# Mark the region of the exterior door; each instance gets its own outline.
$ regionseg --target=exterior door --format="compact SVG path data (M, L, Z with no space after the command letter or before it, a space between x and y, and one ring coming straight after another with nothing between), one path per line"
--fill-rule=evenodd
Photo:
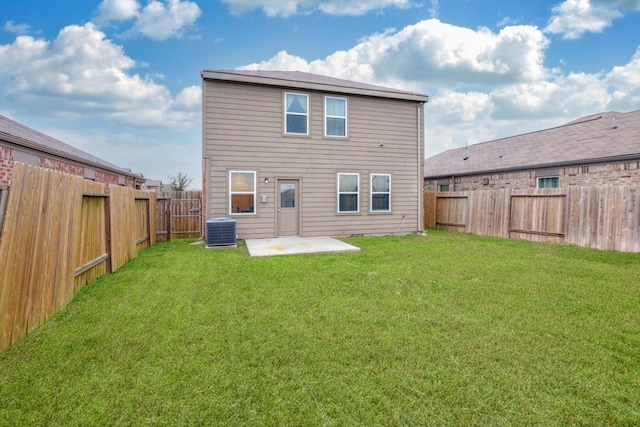
M278 180L278 202L277 206L278 236L294 236L299 235L299 180Z

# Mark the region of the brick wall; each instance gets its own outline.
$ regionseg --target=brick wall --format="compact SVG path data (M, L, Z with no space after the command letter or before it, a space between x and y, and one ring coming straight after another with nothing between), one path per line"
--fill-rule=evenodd
M62 161L41 156L39 158L39 162L38 166L43 168L52 169L61 172L68 173L68 174L84 176L84 167L68 163Z
M640 161L631 161L603 164L594 164L581 166L559 167L559 187L576 186L598 186L619 184L630 185L640 185ZM425 180L424 191L433 192L437 191L439 184L449 184L449 191L464 191L507 188L516 189L536 188L537 183L535 170L499 173L457 177L453 180L450 178L430 180ZM488 180L488 184L483 184L483 180Z
M125 182L124 186L127 187L131 188L135 188L135 181L133 178L129 177L125 177Z
M640 185L640 161L634 161L632 162L624 162L605 164L600 164L576 167L569 167L561 169L560 182L560 186L569 186L573 185L586 186L597 186L621 184L634 185Z
M8 147L0 146L0 185L9 185L13 169L13 153L12 149Z
M119 181L117 175L104 172L100 171L96 171L95 181L98 182L102 182L104 183L118 185Z
M47 157L38 156L38 166L44 168L79 176L84 176L85 170L84 166L78 165ZM0 146L0 185L9 185L14 167L14 158L12 148L4 146ZM106 172L95 171L95 181L110 184L119 184L119 179L118 175ZM135 180L130 177L125 177L125 187L135 187Z

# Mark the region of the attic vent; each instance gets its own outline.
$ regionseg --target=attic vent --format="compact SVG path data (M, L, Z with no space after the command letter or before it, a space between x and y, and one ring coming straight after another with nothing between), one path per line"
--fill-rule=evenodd
M236 246L236 220L231 218L213 218L206 221L206 247L208 248L220 246Z

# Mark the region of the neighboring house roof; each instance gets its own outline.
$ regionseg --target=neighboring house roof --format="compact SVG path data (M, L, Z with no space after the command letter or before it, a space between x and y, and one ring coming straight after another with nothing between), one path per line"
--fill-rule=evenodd
M164 183L160 180L147 179L146 182L146 186L149 187L161 187L163 184Z
M612 111L583 117L558 127L476 144L446 151L425 160L424 173L426 178L435 178L537 168L554 167L635 159L640 159L640 110L624 113Z
M207 79L258 84L309 90L329 91L340 93L407 100L422 102L428 102L428 96L422 94L380 86L340 79L298 71L273 71L251 70L205 70L201 73L203 78Z
M5 141L23 147L65 159L92 166L112 172L136 178L141 179L143 175L133 173L128 169L121 168L115 165L69 145L49 136L14 121L4 116L0 115L0 141Z

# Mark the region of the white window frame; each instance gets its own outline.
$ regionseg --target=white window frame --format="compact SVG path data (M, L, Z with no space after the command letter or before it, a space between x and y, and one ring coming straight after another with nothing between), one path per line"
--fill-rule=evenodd
M375 213L386 213L391 212L391 174L385 173L372 173L370 176L370 212ZM377 176L384 176L388 177L389 190L385 192L377 191L379 192L374 192L373 186L374 178ZM374 209L373 204L373 196L376 194L384 194L388 195L388 205L387 209L383 210L379 209Z
M536 188L538 189L551 188L558 188L560 187L559 176L547 176L545 177L537 177L536 180ZM551 187L541 187L540 184L542 180L547 180L550 179L555 179L557 183L557 186Z
M256 171L238 170L230 170L229 173L228 191L229 215L257 215L256 193L257 195L257 175ZM233 174L239 174L237 173L253 174L253 191L232 191L232 178ZM232 199L233 195L252 195L253 199L253 212L233 212L233 206Z
M284 134L289 135L309 135L309 107L310 109L309 100L309 96L308 94L293 92L284 92L283 99L284 121L283 125L284 129ZM305 96L306 100L306 113L291 113L287 112L287 95ZM306 119L306 133L296 132L290 132L287 127L287 116L289 115L304 116Z
M337 173L337 204L336 208L338 213L343 214L354 214L360 212L360 203L361 199L360 194L360 173L345 172L343 173ZM357 176L357 192L340 192L340 176ZM356 194L357 197L356 210L342 211L340 209L340 196L343 194Z
M348 138L348 119L347 121L348 113L348 98L345 97L331 96L328 95L324 97L324 113L325 111L324 120L324 136L328 138ZM343 100L345 104L345 116L328 115L327 102L329 99ZM344 119L344 128L345 132L344 135L329 135L327 131L328 131L328 127L327 122L329 118L338 119Z
M450 184L438 184L438 192L450 192ZM446 190L445 188L446 186Z

